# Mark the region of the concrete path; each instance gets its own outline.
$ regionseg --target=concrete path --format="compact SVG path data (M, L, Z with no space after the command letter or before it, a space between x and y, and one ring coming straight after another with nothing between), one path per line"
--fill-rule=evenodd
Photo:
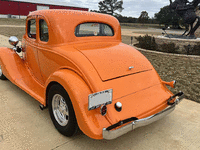
M2 35L0 35L0 47L4 47L13 48L12 44L11 46L9 42L9 37ZM17 46L20 46L21 45L21 41L20 40ZM20 56L22 56L22 53L19 53Z
M107 149L119 149L150 150L161 149L172 150L196 150L200 149L200 104L187 100L183 100L171 114L160 120L150 125L136 129L114 140L109 141L105 140L92 140L81 132L80 132L74 137L70 138L63 136L57 132L52 123L48 113L48 109L41 111L39 108L39 102L38 102L9 81L4 81L0 80L0 150L65 150L71 150L75 149L79 150L88 149L86 150ZM4 36L0 36L0 47L8 45Z
M82 133L81 132L77 135L71 138L65 137L58 133L52 123L48 113L48 109L41 111L39 108L39 102L38 102L9 81L0 81L0 150L36 150L48 150L52 149L57 150L70 149L92 149L90 150L99 149L133 149L144 150L166 149L195 150L200 149L200 105L194 102L188 100L184 100L179 104L174 112L162 119L150 125L136 129L135 130L116 139L111 141L103 140L95 140L91 139Z
M8 41L9 37L2 35L0 35L0 47L12 47L9 43Z

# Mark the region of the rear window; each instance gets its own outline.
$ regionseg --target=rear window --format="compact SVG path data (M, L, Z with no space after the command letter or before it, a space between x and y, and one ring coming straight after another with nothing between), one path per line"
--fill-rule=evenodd
M78 37L93 36L114 36L114 34L113 30L109 25L101 23L84 23L79 25L78 25L75 30L75 35Z

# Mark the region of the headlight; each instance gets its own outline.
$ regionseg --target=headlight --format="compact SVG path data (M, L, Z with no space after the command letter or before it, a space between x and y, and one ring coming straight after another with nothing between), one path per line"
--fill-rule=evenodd
M112 102L112 95L113 91L114 90L110 89L108 90L107 90L91 94L88 96L89 101L88 104L88 110L90 110L95 109L99 107L103 104L105 105L113 103Z

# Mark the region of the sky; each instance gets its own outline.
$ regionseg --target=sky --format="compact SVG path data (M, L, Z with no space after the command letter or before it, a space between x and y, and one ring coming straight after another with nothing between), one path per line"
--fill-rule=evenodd
M160 8L161 8L164 6L169 5L169 0L123 0L123 7L124 9L121 13L117 11L115 12L119 13L124 16L130 17L134 17L138 18L140 15L142 11L147 11L150 17L153 17L155 13L159 12ZM98 2L101 0L24 0L22 1L35 2L44 3L48 3L53 4L51 3L58 4L62 4L70 6L82 7L89 8L89 10L98 10Z
M143 10L147 11L150 17L153 17L155 13L159 12L162 7L170 4L169 0L123 0L123 6L124 10L122 11L121 15L129 17L129 16L138 18ZM98 10L98 2L101 0L66 0L64 1L72 2L78 5L80 5L84 7L89 7L90 10ZM115 12L119 13L118 11Z

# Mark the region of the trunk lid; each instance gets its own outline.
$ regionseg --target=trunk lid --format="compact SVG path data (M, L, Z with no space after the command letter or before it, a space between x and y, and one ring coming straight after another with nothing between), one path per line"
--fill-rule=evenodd
M139 52L132 47L124 44L122 43L101 43L97 43L83 44L75 46L75 48L81 52L91 63L94 67L102 80L105 81L121 77L138 73L147 71L151 69L152 69L152 67L148 60ZM128 68L131 67L131 69Z

